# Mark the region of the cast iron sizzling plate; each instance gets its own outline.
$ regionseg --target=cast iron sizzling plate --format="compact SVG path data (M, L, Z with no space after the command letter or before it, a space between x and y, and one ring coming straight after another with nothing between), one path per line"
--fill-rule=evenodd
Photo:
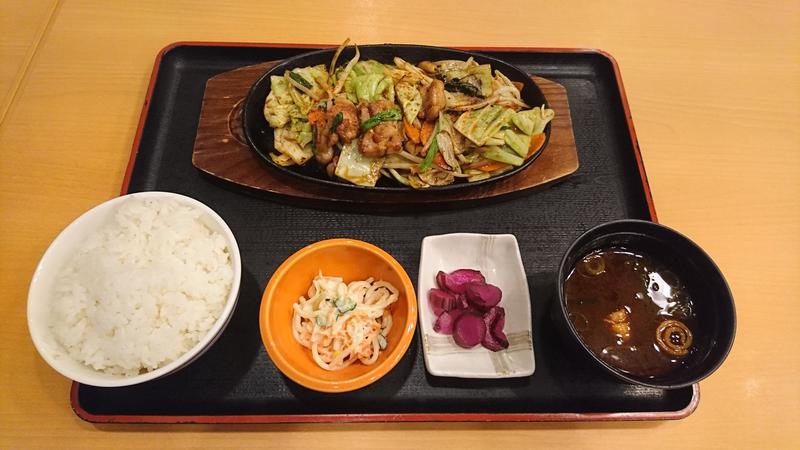
M595 50L563 49L480 49L484 52L563 85L567 89L581 167L564 182L527 195L460 210L374 214L367 208L358 213L283 204L233 192L196 169L191 160L206 82L211 77L236 68L295 56L318 46L282 44L175 43L157 56L121 193L163 190L189 195L208 205L226 220L240 244L243 270L239 303L228 327L212 348L191 365L173 375L129 388L99 388L73 383L70 402L78 417L96 423L228 423L426 421L567 421L680 419L694 411L699 401L698 386L669 390L627 385L607 375L563 344L547 311L557 302L556 271L569 245L586 230L598 224L620 218L657 220L617 65L609 55ZM531 292L536 369L534 376L510 380L466 380L432 376L426 372L419 338L415 338L404 358L383 379L355 392L333 395L309 391L283 377L268 357L261 343L258 327L258 310L265 285L276 268L296 250L312 242L335 237L351 237L376 244L397 259L416 283L422 237L453 232L513 233L517 236Z
M263 108L270 89L270 76L282 76L286 70L322 64L328 67L336 49L324 49L303 54L287 59L266 72L254 84L246 98L243 110L243 123L246 140L257 156L267 164L271 170L276 170L311 181L331 186L383 192L408 192L413 189L381 176L378 183L375 187L358 186L345 181L329 179L325 172L313 159L302 166L283 167L273 162L269 155L274 152L274 132L264 117ZM359 61L374 60L391 65L394 57L399 57L413 64L426 60L431 61L450 59L466 60L471 57L480 64L490 64L493 71L497 69L512 81L521 82L524 86L521 92L522 100L532 108L537 106L548 105L542 92L526 73L515 66L499 59L477 53L430 46L399 44L359 45L360 57ZM535 154L525 160L522 165L500 175L476 182L458 182L445 186L432 186L418 191L429 192L469 188L494 182L514 175L529 166L541 153L546 147L550 136L551 126L549 122L544 131L546 140ZM345 65L355 51L350 47L340 55L336 66Z

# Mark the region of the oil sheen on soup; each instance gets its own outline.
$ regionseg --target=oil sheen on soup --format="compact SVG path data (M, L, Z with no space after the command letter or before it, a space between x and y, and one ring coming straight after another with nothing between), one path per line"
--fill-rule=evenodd
M692 352L692 330L696 323L692 300L686 288L674 273L658 261L640 252L620 247L612 247L591 252L579 261L566 280L566 306L570 319L585 345L599 358L621 371L637 377L653 378L667 374L683 366L687 356Z

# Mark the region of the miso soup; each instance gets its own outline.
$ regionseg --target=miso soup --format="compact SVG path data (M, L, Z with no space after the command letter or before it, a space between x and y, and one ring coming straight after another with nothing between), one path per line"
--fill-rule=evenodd
M686 358L693 351L692 331L696 324L694 309L690 294L673 271L648 255L621 247L612 247L594 251L579 260L567 278L565 286L565 301L570 320L584 343L596 356L622 372L639 377L654 378L682 367Z

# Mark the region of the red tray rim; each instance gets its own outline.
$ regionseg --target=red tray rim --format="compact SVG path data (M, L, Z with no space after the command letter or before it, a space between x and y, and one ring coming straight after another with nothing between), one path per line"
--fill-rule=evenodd
M70 403L74 413L80 418L91 423L182 424L267 424L273 423L388 422L538 422L627 421L674 420L686 418L697 409L700 398L699 384L692 385L692 398L687 406L677 411L649 412L558 413L404 413L372 414L228 415L135 415L93 414L83 408L78 399L79 383L73 381L70 392ZM127 194L152 96L162 60L170 51L180 47L206 46L221 47L304 48L310 49L336 47L330 44L264 43L242 42L178 41L166 45L156 56L132 147L131 153L119 195ZM606 58L612 66L625 115L646 201L652 221L658 222L656 212L633 123L629 105L616 59L609 52L592 48L510 47L468 47L453 47L470 51L496 51L542 53L592 53Z

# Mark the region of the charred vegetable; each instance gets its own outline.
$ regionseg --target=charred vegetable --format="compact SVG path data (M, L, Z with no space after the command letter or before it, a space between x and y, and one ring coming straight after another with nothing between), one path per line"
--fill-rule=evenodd
M481 93L478 87L472 84L461 81L459 78L452 78L454 79L444 81L444 87L446 91L453 92L460 92L470 96L483 99L484 97Z

